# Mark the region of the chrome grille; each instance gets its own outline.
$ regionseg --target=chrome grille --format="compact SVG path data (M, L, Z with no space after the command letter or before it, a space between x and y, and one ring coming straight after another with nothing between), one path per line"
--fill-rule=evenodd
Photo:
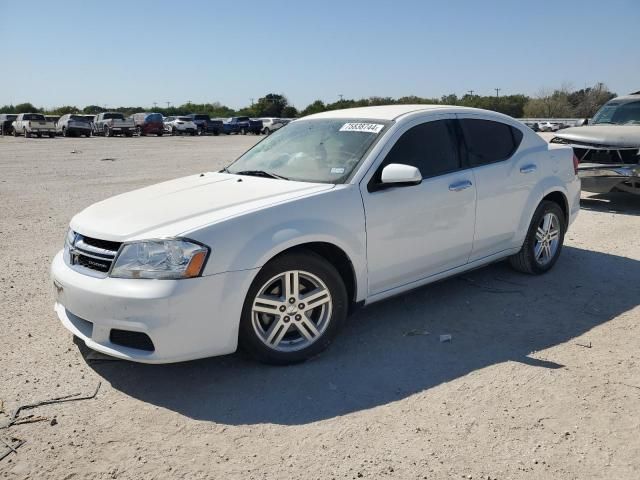
M96 239L77 234L76 235L73 243L70 247L70 261L72 265L76 265L103 273L109 272L121 245L121 243Z

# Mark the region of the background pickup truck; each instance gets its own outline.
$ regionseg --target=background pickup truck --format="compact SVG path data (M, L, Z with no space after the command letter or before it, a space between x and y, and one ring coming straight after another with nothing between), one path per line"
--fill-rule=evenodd
M260 134L263 128L263 124L261 120L252 120L248 117L231 117L224 123L224 127L223 131L227 134L238 133L245 135L247 133L252 132L250 133Z
M220 134L223 130L223 122L219 120L212 120L209 115L205 114L190 114L185 117L188 117L196 124L197 128L197 134L200 135L208 134L212 134L216 136Z
M126 119L122 113L114 112L106 112L96 115L93 128L94 128L94 134L108 136L113 136L117 134L122 134L128 137L132 137L135 130L135 125L132 119Z
M56 135L55 124L51 121L47 121L44 115L35 113L24 113L18 115L16 119L13 123L13 132L14 136L23 135L28 138L35 134L40 139L44 133L53 139Z

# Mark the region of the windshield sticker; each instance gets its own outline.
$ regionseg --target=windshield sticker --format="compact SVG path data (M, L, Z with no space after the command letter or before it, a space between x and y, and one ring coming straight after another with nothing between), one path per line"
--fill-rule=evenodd
M341 127L339 131L359 132L370 133L378 134L385 126L381 124L369 123L346 123Z
M331 169L331 174L344 174L345 170L345 168L343 167L334 167L332 168Z

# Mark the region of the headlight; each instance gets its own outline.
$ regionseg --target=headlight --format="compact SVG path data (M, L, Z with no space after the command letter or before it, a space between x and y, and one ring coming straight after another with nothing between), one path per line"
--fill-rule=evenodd
M124 244L116 259L110 275L114 277L124 278L175 279L192 278L200 275L205 263L209 251L207 247L187 240L175 239L153 240Z

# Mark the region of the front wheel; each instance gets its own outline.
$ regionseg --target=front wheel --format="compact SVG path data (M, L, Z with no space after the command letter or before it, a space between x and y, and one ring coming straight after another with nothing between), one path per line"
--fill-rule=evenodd
M253 281L244 303L240 325L240 346L261 362L282 365L302 362L318 354L328 347L346 318L348 309L348 298L344 282L333 265L311 251L301 250L277 257L264 266Z
M521 272L531 274L541 274L550 270L558 259L562 248L566 229L566 221L564 213L557 203L549 201L543 201L536 209L521 250L509 258L510 263L513 268Z

